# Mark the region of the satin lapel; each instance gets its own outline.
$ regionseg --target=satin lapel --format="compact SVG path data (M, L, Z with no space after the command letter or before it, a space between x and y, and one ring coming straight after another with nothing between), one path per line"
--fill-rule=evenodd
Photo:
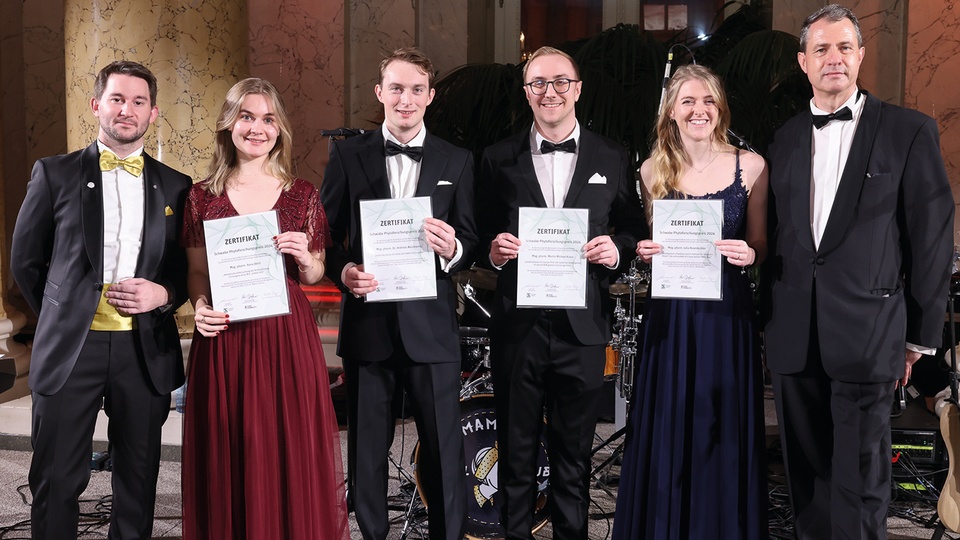
M153 277L153 273L158 269L162 260L165 247L166 229L165 202L164 193L161 188L162 180L158 162L144 153L145 164L143 176L144 196L144 219L141 246L136 274L140 277Z
M787 194L792 200L786 204L793 205L794 231L807 231L797 239L807 249L812 252L816 251L810 225L811 218L812 144L812 118L807 121L801 123L799 131L796 135L790 160L785 170L789 171L788 190Z
M383 132L378 128L370 136L362 153L356 155L360 161L360 165L364 172L363 176L370 185L376 199L389 199L391 195L385 160Z
M819 253L826 253L838 246L851 222L854 218L872 150L880 118L881 103L877 98L863 92L866 100L843 171L835 199L821 241Z
M529 144L529 131L525 131L516 148L517 151L514 174L518 175L521 179L521 184L528 189L533 199L536 203L537 207L547 207L533 164L532 156Z
M435 139L429 133L425 136L423 157L421 161L419 174L415 196L419 197L432 195L439 181L441 180L440 175L445 168L448 159L447 155L443 153L440 147L434 144Z
M583 187L588 181L592 171L596 172L593 163L596 147L599 141L592 136L593 135L582 128L580 134L579 149L574 172L569 189L564 200L563 206L568 208L575 207L578 196Z
M99 168L99 152L96 141L84 150L80 157L81 225L84 244L92 268L97 271L98 279L102 278L103 270L103 209L102 180Z

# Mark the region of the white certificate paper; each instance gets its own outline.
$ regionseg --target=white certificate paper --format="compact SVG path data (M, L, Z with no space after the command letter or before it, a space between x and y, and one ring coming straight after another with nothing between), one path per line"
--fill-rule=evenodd
M204 230L212 304L214 309L230 314L230 320L234 322L286 314L290 313L289 301L283 255L276 249L273 239L279 232L276 210L265 212L204 221Z
M368 200L360 202L361 228L363 247L364 272L374 275L379 284L377 290L366 295L366 301L394 301L436 298L436 254L426 243L422 229L425 218L433 216L430 197L413 197L415 198Z
M692 200L681 199L677 200L653 200L653 215L652 240L662 246L662 252L653 256L650 292L652 298L673 298L715 300L722 300L722 257L714 242L722 238L723 214L723 200Z
M588 239L589 211L585 209L520 207L518 236L521 241L518 258L517 308L547 308L586 309L587 262L582 252Z

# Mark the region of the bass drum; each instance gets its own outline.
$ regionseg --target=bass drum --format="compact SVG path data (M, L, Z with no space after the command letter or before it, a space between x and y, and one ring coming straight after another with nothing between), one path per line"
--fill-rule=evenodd
M500 524L500 506L502 501L498 494L498 453L496 433L497 424L493 394L478 394L461 401L461 427L464 438L464 449L467 496L467 517L465 527L465 537L474 540L503 538L505 534ZM546 506L550 471L548 463L545 438L541 435L537 463L537 500L533 531L541 529L548 521ZM419 441L414 448L414 472L417 490L425 507L429 505L421 487L420 477L431 472L420 465Z

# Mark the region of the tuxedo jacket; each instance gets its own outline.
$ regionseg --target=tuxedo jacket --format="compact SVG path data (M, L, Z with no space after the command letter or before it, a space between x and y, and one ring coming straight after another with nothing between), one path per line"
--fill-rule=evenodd
M382 129L376 129L358 136L334 142L321 189L321 198L330 226L333 245L327 250L327 274L342 292L338 354L342 357L372 362L385 360L394 353L394 347L401 344L412 360L419 363L460 362L458 322L456 316L457 299L455 287L450 278L456 271L470 267L477 240L473 211L474 195L473 159L469 151L454 146L427 132L423 147L423 154L415 197L430 196L433 216L454 228L462 247L462 256L448 273L442 270L437 256L436 279L437 298L432 299L391 302L367 302L351 295L341 280L343 268L349 263L363 264L359 202L365 200L389 199L391 195L387 174Z
M27 302L39 317L32 349L29 383L33 391L47 395L56 393L65 383L73 369L94 317L103 288L103 199L98 147L96 141L85 149L68 154L40 159L36 163L15 225L11 255L11 272ZM141 247L134 277L144 278L164 286L173 293L172 304L174 308L186 301L186 255L178 242L183 220L182 210L191 179L144 154L144 220ZM165 394L182 385L184 377L181 347L172 309L158 309L135 316L136 331L150 383L158 393Z
M610 234L620 253L619 271L626 269L635 255L637 241L646 237L647 225L637 192L634 174L626 151L617 143L581 128L579 151L573 177L562 207L589 209L588 240L600 235ZM478 206L478 220L481 224L482 245L488 254L490 243L497 234L507 232L518 236L519 207L547 207L534 168L527 129L521 133L494 144L485 150L480 169L480 202ZM611 336L612 304L608 293L609 277L615 272L601 265L588 263L586 295L586 309L565 310L576 339L581 345L597 345L607 343ZM516 307L517 283L517 263L515 259L507 262L499 272L491 328L492 335L515 342L529 332L543 310Z
M884 103L867 93L866 100L819 248L814 247L811 230L811 175L812 115L808 110L787 122L777 133L769 151L771 200L775 212L771 267L771 313L765 332L768 367L776 373L789 374L804 370L811 346L819 346L824 369L830 377L847 382L871 383L896 380L903 375L905 342L927 347L940 346L951 269L954 201L941 156L936 121L921 113ZM811 325L815 324L820 344L810 343Z

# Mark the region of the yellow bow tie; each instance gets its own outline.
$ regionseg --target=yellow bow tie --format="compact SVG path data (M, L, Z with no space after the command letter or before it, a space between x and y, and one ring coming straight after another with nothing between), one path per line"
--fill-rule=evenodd
M118 167L123 167L129 173L134 176L139 176L142 172L144 165L144 159L142 155L130 157L121 160L113 153L109 151L103 151L100 156L99 165L101 171L108 171L116 169Z

